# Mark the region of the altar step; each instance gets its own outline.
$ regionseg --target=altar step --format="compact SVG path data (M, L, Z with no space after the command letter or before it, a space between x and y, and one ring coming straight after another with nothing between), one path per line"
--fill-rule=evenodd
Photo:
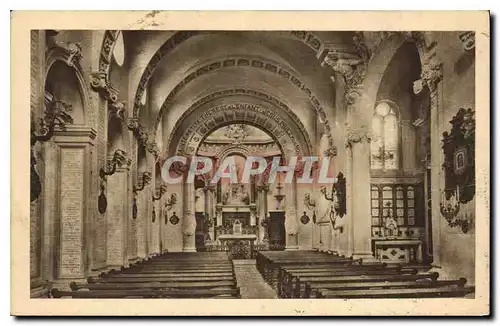
M241 298L246 299L276 299L278 294L266 283L256 268L256 262L253 258L247 260L233 260L234 270L236 278L237 284L240 288Z

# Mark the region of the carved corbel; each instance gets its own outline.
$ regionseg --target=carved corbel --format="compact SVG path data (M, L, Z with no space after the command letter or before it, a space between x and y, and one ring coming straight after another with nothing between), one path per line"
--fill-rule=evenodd
M76 43L69 43L64 46L64 48L68 56L65 62L69 65L67 66L73 67L77 65L83 56L82 52L82 48L80 43L74 42Z
M367 46L365 45L362 33L356 33L353 39L354 50L336 49L334 48L328 49L321 65L323 66L328 65L336 72L343 76L345 81L345 100L348 106L352 105L361 94L362 83L365 77L367 66L370 59L370 52Z
M115 102L110 102L108 105L108 120L115 118L120 120L125 121L126 111L125 106L125 102L123 101L117 101Z
M147 142L146 147L146 149L156 157L160 156L159 155L159 149L156 141L155 140L151 140L153 141ZM147 138L147 133L146 136Z
M134 193L136 193L143 190L147 184L148 185L151 182L152 178L151 172L143 172L142 175L142 182L140 182L140 186L134 186L133 189Z
M78 67L83 56L83 53L81 44L77 42L58 42L53 38L57 35L53 33L47 33L47 42L49 47L52 50L57 52L59 57L63 58L65 63L70 67Z
M163 194L165 194L167 190L167 186L165 185L161 185L159 189L156 191L156 195L154 195L152 196L152 200L155 201L160 200Z
M463 44L463 48L466 53L470 53L470 54L474 53L475 47L475 32L471 31L460 34L459 37L460 39Z
M129 118L127 121L127 126L129 130L133 132L134 135L137 139L140 144L145 147L148 148L148 134L145 129L140 123L138 117L132 117L134 118Z
M442 80L443 72L442 67L442 63L438 63L433 58L423 65L421 74L421 78L428 87L431 92L435 90L438 83Z
M92 89L97 92L107 100L115 103L118 99L118 90L111 85L108 81L107 74L104 72L93 72L91 75L91 81L90 81Z

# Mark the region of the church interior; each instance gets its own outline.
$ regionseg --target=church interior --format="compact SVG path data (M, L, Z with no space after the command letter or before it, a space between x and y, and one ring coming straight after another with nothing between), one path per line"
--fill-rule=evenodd
M475 203L474 148L475 47L473 32L223 31L100 30L32 30L31 35L31 167L30 265L31 297L60 298L374 298L473 297L475 280ZM329 170L337 180L330 184L285 183L283 173L270 183L264 174L244 183L221 179L216 185L201 176L192 183L167 184L162 176L163 163L168 157L196 155L219 161L232 157L239 167L250 155L287 161L294 157L329 157Z

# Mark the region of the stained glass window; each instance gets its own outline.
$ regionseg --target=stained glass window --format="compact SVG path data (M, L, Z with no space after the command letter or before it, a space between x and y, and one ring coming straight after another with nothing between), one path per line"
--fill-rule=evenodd
M398 145L399 133L397 112L396 109L386 102L381 102L376 106L372 121L372 127L373 135L371 143L371 169L385 169L389 170L398 168Z

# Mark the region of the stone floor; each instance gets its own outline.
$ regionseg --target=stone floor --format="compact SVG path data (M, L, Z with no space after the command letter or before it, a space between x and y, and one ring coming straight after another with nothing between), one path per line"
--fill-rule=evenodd
M241 297L244 299L273 299L277 298L276 292L265 282L256 268L255 260L233 260L234 267L238 286L240 287Z

